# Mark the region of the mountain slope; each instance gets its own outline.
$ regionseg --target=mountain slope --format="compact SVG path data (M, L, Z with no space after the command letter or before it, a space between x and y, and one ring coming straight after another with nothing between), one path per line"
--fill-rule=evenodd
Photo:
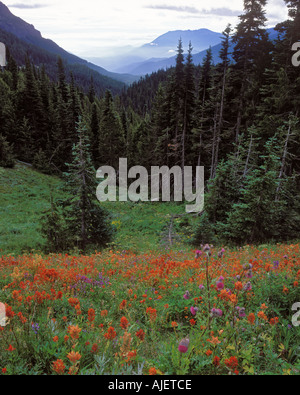
M134 63L127 65L116 70L118 72L124 72L141 76L155 72L162 69L166 69L175 66L176 62L176 55L171 57L160 59L162 58L155 58L149 59L145 61ZM211 45L213 59L213 63L216 64L220 61L219 54L221 47L221 38L220 42L215 45L210 44L203 50L197 53L196 54L194 50L193 61L195 65L201 64L203 60L206 55L207 50ZM275 40L278 34L273 28L267 29L269 34L270 40ZM231 45L230 50L232 53L233 49L233 45ZM206 30L205 28L200 30Z
M19 66L24 66L26 54L28 54L32 62L38 67L45 65L46 72L52 80L56 80L57 76L57 62L58 56L32 44L27 43L16 36L1 29L0 30L0 42L4 42L12 56L16 61ZM91 77L92 77L95 89L98 95L103 95L106 89L110 90L115 94L120 93L125 86L125 83L120 82L100 74L85 65L76 63L72 64L64 61L67 80L71 81L69 76L72 71L75 83L82 88L86 93L90 86Z
M80 65L85 66L105 76L127 84L136 80L136 77L128 75L121 75L116 73L112 73L104 69L74 55L69 53L55 43L51 40L43 38L40 32L34 28L34 26L29 24L20 18L11 13L7 6L0 2L0 29L14 35L19 39L26 43L42 49L50 53L50 54L59 55L62 59L66 61L71 65L77 64Z
M170 52L175 52L178 45L178 42L180 38L182 39L183 47L186 53L190 41L194 48L194 52L199 52L211 46L218 45L221 41L221 33L211 31L211 30L201 28L197 30L184 30L170 31L160 36L150 43L146 44L141 48L147 49L151 53L152 57L166 57L170 55Z
M27 251L38 250L45 245L45 241L40 231L42 214L51 208L50 198L52 194L54 199L62 197L61 180L56 177L42 174L22 162L18 162L13 169L0 168L0 254L20 254ZM143 250L152 250L160 246L161 239L170 220L170 216L176 214L184 214L186 205L172 202L156 203L152 202L140 204L132 202L114 202L105 202L101 204L112 214L112 220L118 229L114 245L121 250L126 249ZM191 222L195 225L196 218L191 218Z
M182 30L170 31L158 37L151 42L137 48L128 50L124 55L107 58L93 58L94 62L99 65L104 65L110 70L119 73L127 73L127 70L137 71L129 74L142 75L158 70L161 67L156 67L154 63L161 61L169 66L171 61L167 61L166 59L171 59L176 53L179 39L182 39L184 51L187 52L189 43L190 41L193 46L193 52L196 53L203 51L209 47L221 43L221 33L216 32L206 29L200 29L196 30ZM146 66L142 67L143 62L147 62Z

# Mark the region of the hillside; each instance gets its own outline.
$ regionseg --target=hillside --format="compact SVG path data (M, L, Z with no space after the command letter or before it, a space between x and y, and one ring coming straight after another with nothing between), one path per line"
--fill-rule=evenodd
M0 42L4 43L12 56L16 61L19 66L24 66L26 54L28 53L32 62L38 67L45 65L46 72L52 80L56 80L57 76L57 62L58 56L36 46L32 44L29 44L21 40L12 34L0 29ZM65 70L67 71L68 79L69 81L69 74L72 72L75 81L83 90L87 92L90 85L91 77L93 78L94 86L96 91L99 95L103 95L106 89L110 89L114 93L118 93L125 87L124 83L114 80L99 73L81 64L70 64L65 61Z
M148 50L153 56L155 50L157 54L161 56L164 54L164 57L152 57L146 60L135 62L121 66L115 71L120 72L128 73L141 76L155 72L159 70L166 70L167 68L174 67L176 63L176 55L171 56L167 56L167 54L175 53L178 43L179 38L181 37L183 41L183 45L186 53L186 49L190 40L193 47L193 61L195 65L201 65L206 55L208 47L211 47L212 51L213 63L217 65L220 61L219 55L221 47L221 34L212 32L206 29L201 29L196 31L180 31L170 32L153 41L153 43L145 45L143 48ZM267 29L270 40L273 41L277 38L278 33L273 28ZM234 49L234 45L230 44L230 53L232 53ZM167 48L171 48L173 49L167 53ZM166 46L168 42L168 47Z
M182 38L184 50L187 53L189 42L191 42L193 46L193 52L198 53L205 50L211 46L217 45L221 43L221 33L210 31L212 30L202 28L195 30L183 30L169 31L159 36L151 42L145 44L139 47L130 47L117 50L115 56L105 57L91 57L87 59L96 64L118 73L127 73L127 70L131 70L130 74L139 75L143 75L159 69L155 65L155 63L161 61L172 62L172 56L175 55L177 48L179 39ZM146 67L141 67L145 63Z
M11 51L13 56L18 59L19 66L24 64L24 56L20 56L28 51L36 65L40 65L40 58L46 59L49 70L59 55L68 65L70 69L75 75L79 74L81 79L85 76L89 79L91 74L96 82L103 84L105 88L120 89L126 84L131 83L136 80L136 77L129 75L124 75L110 72L101 67L97 66L66 51L51 40L43 38L41 33L25 21L13 15L7 7L0 1L0 40L8 46ZM97 76L95 72L99 73L101 77Z
M55 198L61 197L61 182L59 178L42 174L35 170L29 165L19 162L14 169L5 169L0 167L0 253L14 255L41 249L45 242L39 231L41 215L50 208L50 194ZM123 203L119 202L111 203L101 203L112 214L112 222L118 230L113 245L116 249L140 251L153 250L168 244L165 231L170 222L171 215L184 214L184 206L170 203L143 203L137 204L130 202ZM177 218L174 227L178 232L180 239L179 247L185 244L188 240L187 228L183 226L183 220ZM189 222L194 223L194 217L189 217Z

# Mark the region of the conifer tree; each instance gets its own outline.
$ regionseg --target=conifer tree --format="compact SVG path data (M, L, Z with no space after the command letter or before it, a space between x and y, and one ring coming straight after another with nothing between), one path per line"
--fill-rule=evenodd
M255 81L261 77L257 70L262 57L262 52L264 57L268 57L269 51L267 34L265 28L266 19L264 7L266 6L267 0L244 0L244 14L240 16L240 22L233 37L234 48L233 55L235 62L236 80L235 82L237 90L237 113L236 124L234 129L235 133L235 142L238 143L244 116L247 109L245 105L246 96L248 96L248 103L253 105L247 118L254 114L255 109L253 108L255 93L254 85L256 87Z
M9 144L4 136L0 134L0 167L11 168L13 168L15 164L15 158L13 152L13 147Z
M90 126L91 146L91 153L93 161L96 167L99 165L99 159L100 155L99 148L99 141L100 129L99 120L98 107L97 105L94 101L92 105L91 115Z
M277 223L276 218L277 208L275 204L270 204L270 202L274 202L276 194L279 162L276 153L276 138L271 138L266 145L266 154L261 156L263 163L250 171L247 176L243 189L241 190L242 194L240 201L233 205L232 209L228 214L228 219L224 234L227 239L236 244L249 244L259 242L264 242L271 239L273 234L272 229Z
M119 159L124 151L125 146L125 142L124 133L119 115L115 110L112 95L110 91L106 91L104 99L104 103L103 110L100 121L99 151L99 157L101 164L108 165L118 169Z
M219 161L220 146L224 124L224 117L226 101L225 98L226 93L228 84L230 59L229 56L230 45L231 25L228 25L223 33L222 44L220 54L221 63L218 65L216 70L217 78L219 78L219 83L220 84L216 83L215 97L216 97L216 121L214 124L213 146L212 151L211 174L210 173L211 178L215 177L217 168Z
M90 151L90 147L87 135L88 131L86 123L80 118L77 127L77 142L73 145L72 156L73 160L68 166L68 172L64 173L65 182L64 189L68 198L60 201L58 205L53 206L44 221L44 232L51 238L51 232L48 232L53 221L53 214L60 219L62 237L64 237L68 248L77 247L84 253L88 248L92 246L96 248L104 246L112 240L113 230L109 222L109 215L100 205L96 198L96 172L93 166ZM50 240L52 244L54 240Z
M203 60L201 67L201 73L200 77L197 102L196 101L195 116L196 120L195 127L193 131L193 141L194 161L194 165L203 166L205 167L205 178L209 177L208 169L210 169L212 145L213 125L215 116L215 106L211 99L211 92L213 85L213 75L212 54L211 47L206 51L206 55Z
M190 157L191 152L189 148L191 141L190 142L193 127L194 125L194 118L195 96L195 73L192 54L193 47L190 41L184 72L185 72L184 81L185 82L184 89L184 97L183 120L183 126L181 142L181 148L182 152L181 159L181 166L183 170L186 165L187 156L189 164L193 164Z
M178 44L177 51L176 64L173 73L170 86L171 99L170 104L170 121L171 135L172 151L170 154L170 158L172 165L180 165L181 160L182 146L182 133L184 114L184 109L185 89L184 84L185 78L184 53L182 40L180 39Z

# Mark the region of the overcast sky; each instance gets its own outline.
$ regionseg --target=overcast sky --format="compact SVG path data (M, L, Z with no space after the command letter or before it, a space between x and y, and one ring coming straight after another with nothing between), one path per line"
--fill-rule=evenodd
M68 51L81 56L103 56L103 52L109 55L109 48L122 47L129 45L138 46L152 41L158 36L168 31L175 30L191 30L206 28L219 32L223 31L229 22L235 27L238 22L238 16L243 12L243 0L215 0L210 2L206 0L82 0L2 0L9 8L13 14L32 24L42 33L43 37L51 39ZM267 8L268 27L272 27L287 18L287 10L283 0L269 0Z

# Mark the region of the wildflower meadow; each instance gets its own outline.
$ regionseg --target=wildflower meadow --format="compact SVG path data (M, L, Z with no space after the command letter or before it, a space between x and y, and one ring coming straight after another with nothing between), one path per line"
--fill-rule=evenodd
M300 371L300 302L299 282L300 274L300 244L260 248L249 246L233 250L206 245L195 251L168 251L163 254L152 252L140 255L128 252L111 252L96 253L90 256L75 256L59 254L45 255L1 256L0 261L0 301L5 308L5 318L0 327L0 375L129 375L134 374L149 375L297 375Z

